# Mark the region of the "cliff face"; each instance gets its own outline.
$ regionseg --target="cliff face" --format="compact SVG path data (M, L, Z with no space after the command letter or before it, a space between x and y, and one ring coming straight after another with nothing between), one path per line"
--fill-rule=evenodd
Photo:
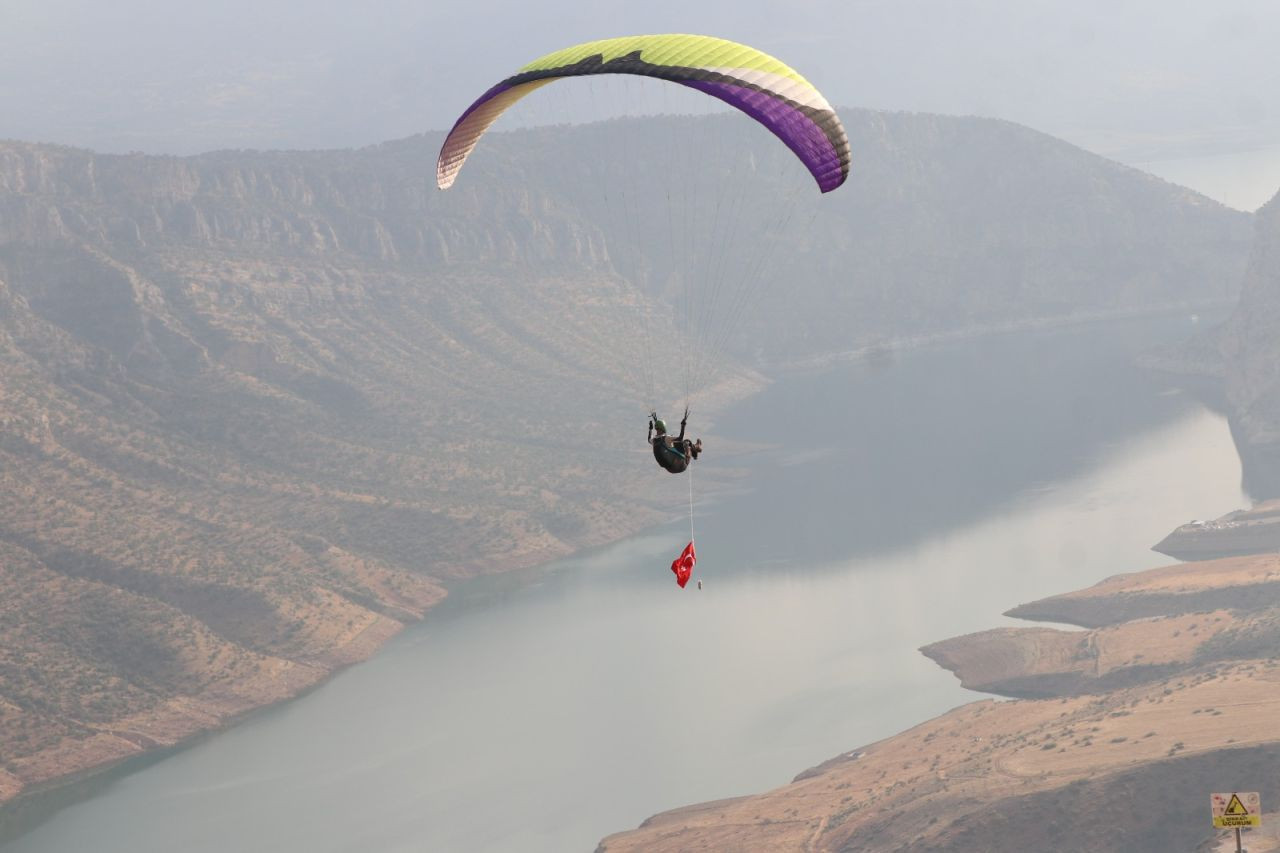
M1260 499L1280 496L1280 201L1278 196L1257 212L1253 245L1237 309L1222 331L1220 340L1226 366L1228 399L1232 410L1232 427L1245 466L1246 484L1253 496Z
M431 135L353 152L227 152L190 158L106 156L47 146L0 143L0 797L218 725L241 711L293 694L342 664L363 657L442 597L449 581L537 563L635 530L665 517L650 491L632 382L646 358L637 317L673 276L672 259L649 250L666 220L625 229L606 215L599 190L626 172L650 182L661 164L621 162L614 154L634 121L496 136L453 191L436 192L430 169L440 137ZM849 125L861 161L851 182L808 228L774 233L788 259L787 275L744 315L736 351L776 358L807 358L890 338L1223 299L1236 276L1247 217L1022 128L998 122L852 112ZM751 226L780 189L765 166L787 152L763 137L723 165L760 178L742 182L742 222ZM707 404L747 394L761 380L728 360L727 382ZM649 335L662 342L672 331L671 314L657 314Z
M511 163L481 167L471 189L441 195L428 175L436 137L422 137L414 141L354 152L227 152L191 158L95 155L85 151L8 143L0 148L0 190L5 202L0 242L50 247L69 241L86 241L122 253L152 251L163 245L180 245L187 249L234 248L236 252L285 251L314 256L343 252L371 260L443 264L484 258L491 265L519 263L525 266L593 269L600 234L526 187Z

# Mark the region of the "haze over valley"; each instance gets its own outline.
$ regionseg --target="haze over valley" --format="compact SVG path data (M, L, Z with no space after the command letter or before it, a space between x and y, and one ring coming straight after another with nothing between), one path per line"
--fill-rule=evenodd
M1033 127L969 110L902 111L943 100L933 83L885 110L857 106L834 54L815 47L811 79L831 78L853 159L847 182L822 196L785 146L739 113L583 116L495 125L452 190L438 191L432 172L446 120L421 121L388 142L360 135L400 126L371 100L369 131L313 127L305 98L274 114L247 93L275 92L245 53L241 92L204 132L167 81L115 91L113 105L150 90L154 109L117 131L93 108L35 103L52 72L0 92L18 110L0 140L0 848L28 853L86 841L105 814L149 808L109 780L237 787L201 761L215 745L278 738L282 718L250 713L298 697L299 732L379 728L331 676L354 663L371 698L427 667L385 730L404 744L368 743L371 768L421 757L390 799L435 802L440 845L454 849L600 849L1047 850L1078 836L1087 850L1193 848L1214 835L1190 804L1208 784L1275 784L1275 559L1258 555L1171 567L1145 549L1180 524L1280 496L1280 204L1248 211L1060 139L1101 139L1102 110ZM725 736L706 734L708 777L677 782L649 767L615 790L601 777L592 819L471 784L489 759L451 753L412 727L464 743L505 742L485 714L541 700L552 716L627 719L636 704L721 715ZM939 628L846 626L823 600L855 609L895 572L923 586L997 584L948 622L940 602L918 605ZM708 446L689 483L658 470L641 436L650 406L674 424L689 392L687 360L712 362L689 424ZM373 829L232 839L204 831L201 843L257 849L409 848L411 808ZM576 783L591 773L567 724L545 724L546 743L510 747L513 767L544 765ZM1078 835L1146 787L1177 791L1137 831ZM684 300L701 285L726 292L711 342L682 349ZM598 647L599 660L548 649L525 667L504 657L521 643L519 630ZM666 568L695 525L708 588L676 589ZM413 78L381 99L427 98L429 115L455 115L466 99ZM660 672L691 634L705 644L705 692L692 671ZM1142 116L1119 88L1116 151L1136 152ZM774 630L788 667L726 647ZM1037 817L1035 830L987 820L993 803L1010 800ZM654 728L654 765L701 747ZM630 630L623 642L575 633L585 597L602 631ZM468 821L488 802L513 808L481 838ZM968 701L933 662L1003 702ZM1084 629L997 626L1000 612ZM152 757L206 735L204 745L129 776ZM288 91L324 92L289 58ZM1152 135L1193 134L1153 106ZM661 152L684 133L699 145L686 161ZM894 667L858 656L881 636ZM207 149L266 140L307 150ZM381 18L351 46L388 39ZM607 699L577 685L592 678L612 687ZM875 704L844 681L885 689ZM538 53L486 69L496 79ZM767 594L795 603L770 616ZM1239 62L1274 70L1242 46ZM339 101L364 71L332 87ZM1029 117L1045 113L1005 90Z

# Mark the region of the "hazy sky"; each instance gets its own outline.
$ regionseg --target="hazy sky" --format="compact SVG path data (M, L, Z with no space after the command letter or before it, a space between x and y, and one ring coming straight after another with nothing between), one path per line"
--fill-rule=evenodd
M341 2L327 0L229 0L201 5L168 0L0 0L0 137L63 143L101 150L189 153L218 148L308 148L359 146L445 127L482 89L535 56L581 40L642 32L699 31L750 43L793 63L837 105L991 116L1014 120L1189 185L1240 208L1254 208L1280 188L1280 4L1270 0L1080 0L1071 3L1042 0L793 0L781 4L755 0L544 2L408 0Z

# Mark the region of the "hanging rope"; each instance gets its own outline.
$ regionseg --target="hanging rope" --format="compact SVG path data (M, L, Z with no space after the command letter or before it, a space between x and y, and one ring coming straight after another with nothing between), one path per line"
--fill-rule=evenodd
M694 531L693 491L693 486L692 482L693 476L693 468L691 464L687 470L689 485L689 508L690 530L690 542L695 542Z

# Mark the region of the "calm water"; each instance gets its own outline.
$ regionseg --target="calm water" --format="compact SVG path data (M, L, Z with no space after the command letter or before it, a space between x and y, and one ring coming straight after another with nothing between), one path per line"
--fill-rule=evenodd
M687 540L687 522L555 566L525 590L478 584L399 638L376 659L344 673L318 691L113 783L2 849L7 853L67 851L590 851L604 834L634 826L657 810L777 787L805 768L976 698L915 651L928 642L1005 623L1009 606L1168 561L1147 549L1173 526L1192 517L1211 517L1243 504L1239 464L1225 421L1167 383L1129 366L1135 351L1193 331L1185 318L1003 336L912 353L880 367L843 366L815 375L791 376L720 420L715 434L782 446L717 460L714 437L703 463L749 467L751 492L699 510L700 590L677 590L666 566ZM688 499L683 479L669 481L673 507Z

